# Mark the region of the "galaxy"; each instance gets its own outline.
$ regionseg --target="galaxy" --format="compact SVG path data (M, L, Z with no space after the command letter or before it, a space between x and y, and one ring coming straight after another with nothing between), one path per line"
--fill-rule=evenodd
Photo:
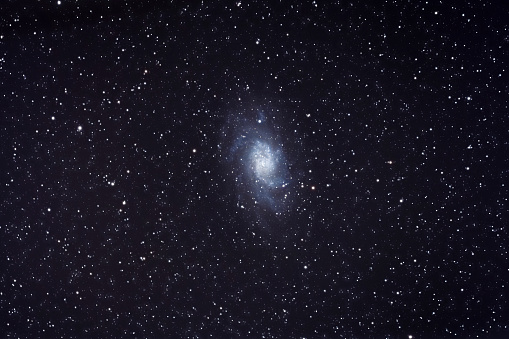
M256 107L256 103L252 103L233 112L228 118L222 132L222 142L219 146L222 161L230 180L235 187L236 206L246 212L248 221L254 218L256 224L267 236L271 234L285 237L289 235L282 219L292 214L292 208L297 201L295 186L298 181L298 169L295 149L298 142L282 131L278 116L282 114L276 108L268 108L266 112L262 107ZM293 154L287 157L288 151Z
M0 338L325 338L376 339L509 338L509 1L341 1L293 1L47 0L43 1L1 0L0 5L0 253Z

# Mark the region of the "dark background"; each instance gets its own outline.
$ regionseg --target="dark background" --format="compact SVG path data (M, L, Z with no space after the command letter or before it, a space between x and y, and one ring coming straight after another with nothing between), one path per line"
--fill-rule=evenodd
M2 164L0 214L0 334L6 338L112 338L227 337L428 338L505 338L509 336L508 168L509 8L504 1L326 2L233 1L174 3L163 1L30 1L3 1L0 5L0 92ZM300 146L286 149L287 156L299 160L293 210L280 223L293 223L287 242L272 241L256 228L256 215L240 211L219 150L222 129L237 108L268 104L279 107L287 131L293 131Z

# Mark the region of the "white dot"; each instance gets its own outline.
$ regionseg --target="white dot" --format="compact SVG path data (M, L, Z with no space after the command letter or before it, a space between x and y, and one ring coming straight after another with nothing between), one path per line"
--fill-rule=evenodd
M78 131L82 131L82 127L80 124L77 128Z
M48 208L47 211L50 212L51 212L51 208Z
M57 5L61 5L61 1L59 0L57 1Z

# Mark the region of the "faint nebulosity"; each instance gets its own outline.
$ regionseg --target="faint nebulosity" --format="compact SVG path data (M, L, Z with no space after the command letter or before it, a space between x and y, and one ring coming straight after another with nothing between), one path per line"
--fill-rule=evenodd
M509 242L508 231L509 133L509 7L502 1L466 2L433 1L337 2L218 1L210 2L58 0L42 1L4 1L0 5L0 118L2 162L0 224L0 336L7 338L493 338L509 338Z

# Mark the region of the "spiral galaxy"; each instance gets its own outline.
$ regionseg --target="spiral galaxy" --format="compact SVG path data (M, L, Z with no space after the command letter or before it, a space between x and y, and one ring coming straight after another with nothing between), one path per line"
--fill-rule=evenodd
M287 138L281 135L281 127L274 116L261 109L252 109L232 114L227 120L222 133L223 139L220 146L223 164L226 168L226 173L235 187L235 195L236 205L240 208L247 211L250 218L254 216L257 223L266 225L274 218L282 217L291 210L294 200L292 169L292 165L285 152L289 151L285 144L290 144Z
M249 157L249 161L252 167L251 168L256 178L256 180L270 187L276 187L281 182L282 178L281 176L279 162L282 157L279 150L275 151L272 148L267 142L257 140L252 147Z

